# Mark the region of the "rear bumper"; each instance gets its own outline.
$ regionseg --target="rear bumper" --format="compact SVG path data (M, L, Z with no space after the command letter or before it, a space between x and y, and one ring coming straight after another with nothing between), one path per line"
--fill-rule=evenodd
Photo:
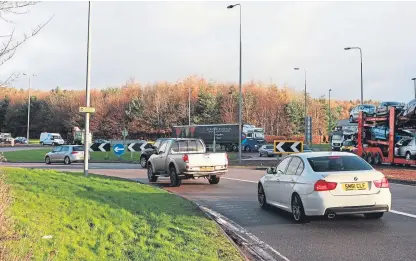
M225 169L223 170L219 170L206 172L198 171L186 171L181 174L186 175L191 175L196 177L201 176L208 176L213 175L220 176L225 175L225 173L229 170Z
M338 207L330 208L326 209L325 215L332 213L337 215L358 214L370 213L379 212L388 212L389 210L389 206L387 205L376 205L372 206L366 206L346 207Z

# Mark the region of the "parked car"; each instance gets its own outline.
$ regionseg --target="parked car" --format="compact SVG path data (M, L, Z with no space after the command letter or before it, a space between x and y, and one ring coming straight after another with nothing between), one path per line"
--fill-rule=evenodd
M154 144L153 144L149 142L145 145L145 149L141 151L140 159L140 163L142 167L143 168L147 168L147 163L151 155L155 154L162 144L167 141L172 139L174 138L158 138Z
M416 99L413 99L405 105L402 111L402 112L398 115L403 117L407 120L411 120L415 116L416 112L415 113L416 105Z
M268 144L261 146L259 149L259 157L265 156L270 157L277 155L274 152L274 145L272 144Z
M342 148L341 146L341 151L346 152L353 152L357 145L357 142L352 140L345 140L343 143Z
M314 152L312 153L302 153L289 155L279 162L276 167L268 168L266 174L259 180L257 188L259 205L263 208L273 206L292 213L293 219L297 222L307 222L310 216L326 216L333 219L336 215L362 214L368 219L380 219L384 213L391 210L391 194L388 181L384 175L355 154L343 152Z
M364 105L359 105L355 107L350 111L350 115L349 120L351 122L355 122L357 121L359 116L359 112L361 112L362 111L364 116L374 116L376 113L376 107L375 105L367 104L362 104Z
M171 186L180 186L183 179L193 179L202 177L207 178L210 184L218 184L221 176L225 175L228 169L228 158L226 153L206 153L206 148L204 143L201 139L189 138L179 138L181 139L168 140L161 145L156 154L154 154L149 158L147 166L148 172L148 178L150 182L156 182L159 177L170 177Z
M62 145L64 146L59 146L55 147L52 151L46 154L44 158L46 164L52 164L50 163L60 162L68 165L74 162L83 162L84 160L84 146L76 145ZM89 160L91 157L89 153L89 155Z
M404 107L405 106L404 103L396 102L383 102L377 107L376 114L378 116L386 116L389 114L390 108L394 107L396 111L396 115L400 113Z
M411 160L416 158L416 143L415 138L404 138L402 139L396 143L395 150L395 155L399 157L404 157L408 160Z
M24 137L16 137L15 139L15 143L22 144L28 144L28 140Z

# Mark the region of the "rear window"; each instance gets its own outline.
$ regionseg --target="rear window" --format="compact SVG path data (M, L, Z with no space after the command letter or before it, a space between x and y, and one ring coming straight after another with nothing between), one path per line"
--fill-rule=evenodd
M268 145L270 146L266 146L266 149L273 149L273 145Z
M325 156L321 157L312 157L307 159L314 172L329 172L350 171L372 170L372 167L366 162L362 159L358 157L354 156Z
M400 103L398 102L386 102L387 105L390 106L400 105Z
M84 151L84 147L82 146L74 146L73 149L73 151Z

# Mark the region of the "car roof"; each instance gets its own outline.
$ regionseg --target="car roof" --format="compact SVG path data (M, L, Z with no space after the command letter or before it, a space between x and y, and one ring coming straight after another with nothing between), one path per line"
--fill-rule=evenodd
M305 159L316 157L335 156L356 156L355 154L348 152L336 152L328 151L324 151L322 152L305 152L293 154L292 155L298 156Z

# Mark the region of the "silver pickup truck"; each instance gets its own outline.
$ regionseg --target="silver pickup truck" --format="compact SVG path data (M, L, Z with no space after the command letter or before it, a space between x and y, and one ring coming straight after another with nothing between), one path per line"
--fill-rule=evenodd
M193 179L202 177L207 178L210 184L218 184L220 180L220 176L224 175L227 171L228 163L228 158L226 153L206 153L206 147L202 140L198 139L173 139L167 141L158 149L157 153L152 155L149 159L147 168L148 172L148 178L150 182L156 182L159 176L170 177L171 186L180 186L183 179Z

